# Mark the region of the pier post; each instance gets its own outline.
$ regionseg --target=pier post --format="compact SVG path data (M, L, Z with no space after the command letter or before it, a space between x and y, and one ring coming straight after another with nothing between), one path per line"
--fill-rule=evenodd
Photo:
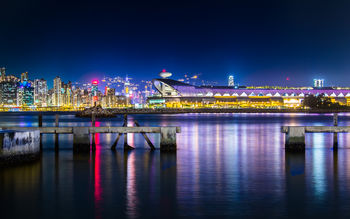
M90 140L89 131L89 127L73 127L73 148L74 152L90 152Z
M288 130L285 136L285 146L287 151L304 151L305 149L305 127L288 127Z
M334 149L338 149L338 133L334 132L333 135L333 147ZM334 113L333 118L333 124L334 126L338 126L338 113Z
M153 144L146 134L147 133L142 132L141 133L150 147L152 149L150 150L155 150L155 148ZM139 123L135 120L134 123L137 127L140 127Z
M57 133L55 133L55 150L57 151L59 148L59 137ZM59 114L55 114L55 127L59 127Z
M127 137L128 133L124 133L124 150L126 150L135 149L129 145L128 144L128 139ZM126 128L128 124L127 114L124 114L124 124Z
M38 127L42 127L42 122L43 116L41 112L38 116Z
M20 163L26 161L31 161L40 159L40 130L29 130L25 131L15 130L0 130L0 166L5 165Z
M95 139L95 133L93 133L92 136L92 149L94 152L96 148ZM96 117L94 111L92 111L92 127L95 127L96 123Z
M39 113L38 118L38 127L42 127L43 121L42 123L43 117L42 113ZM41 151L43 146L42 145L42 134L40 134L40 149Z
M165 151L175 151L176 149L176 127L161 127L161 131L160 136L161 134L160 141L160 150Z

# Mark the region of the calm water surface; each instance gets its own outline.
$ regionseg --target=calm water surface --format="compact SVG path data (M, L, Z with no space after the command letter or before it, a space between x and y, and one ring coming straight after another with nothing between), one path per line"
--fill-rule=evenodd
M54 137L50 135L43 135L44 152L40 161L27 165L0 169L0 200L1 218L121 218L226 217L295 218L299 217L338 218L350 218L350 134L339 134L339 151L332 150L332 134L306 134L306 154L293 154L284 152L284 136L280 132L281 125L332 125L332 115L301 114L184 114L182 115L139 115L129 116L129 126L135 119L143 126L181 126L182 131L177 136L178 149L176 153L151 152L140 134L128 135L129 143L138 149L124 153L121 140L115 153L109 149L116 138L116 134L96 134L97 151L88 155L74 154L72 150L72 135L61 135L59 141L61 150L56 154L54 150ZM33 114L0 114L0 126L37 126L37 117ZM75 126L90 125L89 119L77 119L72 115L61 115L60 126ZM122 126L122 117L111 119L101 119L95 124L99 126ZM350 125L350 114L339 114L339 125ZM54 126L54 115L46 115L44 119L44 126ZM158 147L160 139L158 135L154 134L149 137Z

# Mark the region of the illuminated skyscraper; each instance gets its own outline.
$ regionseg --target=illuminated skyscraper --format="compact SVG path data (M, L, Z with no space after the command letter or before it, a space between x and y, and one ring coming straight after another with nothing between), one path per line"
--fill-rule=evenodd
M115 89L113 88L108 88L104 97L104 101L103 103L104 107L111 107L115 106L116 102Z
M23 87L22 102L21 106L33 106L34 104L34 89L29 82L27 85Z
M98 100L98 87L99 81L97 80L93 80L92 83L91 96L92 94L92 102L93 106L95 106Z
M319 88L325 87L324 86L324 79L314 79L314 87Z
M17 90L17 106L24 107L29 106L33 106L34 104L34 89L32 86L32 84L25 80L24 82L20 82L18 85Z
M0 82L3 81L5 81L6 75L6 71L5 67L1 67L3 68L0 68Z
M62 104L61 90L62 86L62 82L60 78L60 77L57 76L54 80L54 84L53 86L54 90L53 95L53 105L56 106L61 106Z
M35 105L40 106L47 106L48 89L47 85L47 81L43 79L35 79L34 82L34 101Z
M23 81L28 81L28 72L25 72L21 74L21 83L25 82Z
M13 106L17 105L17 84L16 82L8 81L2 81L0 84L0 103L5 106Z
M67 84L65 83L61 83L61 96L62 100L61 105L63 106L67 106L71 107L73 103L73 99L72 84L70 80Z
M232 75L231 74L228 78L228 86L232 87L231 86L233 87L234 85L234 76Z
M130 100L132 92L133 91L129 90L129 88L130 84L128 76L127 75L124 83L124 95L126 96L127 104L131 103L130 102Z

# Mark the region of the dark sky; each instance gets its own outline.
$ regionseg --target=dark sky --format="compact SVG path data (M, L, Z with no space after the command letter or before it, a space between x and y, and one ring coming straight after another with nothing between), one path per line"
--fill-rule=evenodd
M252 85L311 85L314 77L323 77L328 85L350 86L350 1L295 0L257 1L193 1L189 0L165 1L113 1L97 0L93 1L39 0L2 0L0 4L0 66L6 66L9 74L17 74L27 70L31 77L43 77L50 81L58 74L65 80L80 81L103 75L116 76L128 75L137 79L151 79L157 77L158 72L164 68L174 73L174 79L180 78L184 73L202 73L202 79L214 80L224 84L228 74L234 74L239 84Z

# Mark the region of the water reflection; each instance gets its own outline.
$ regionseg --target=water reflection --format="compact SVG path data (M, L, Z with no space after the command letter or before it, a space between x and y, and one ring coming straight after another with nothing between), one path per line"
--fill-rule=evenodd
M176 152L170 153L172 152L161 152L160 155L160 195L161 193L160 200L160 210L161 208L160 216L165 218L169 217L176 218L177 216L177 189L182 189L177 186L177 161Z
M102 149L100 143L100 135L101 134L98 133L94 134L95 138L93 139L95 142L95 149L92 153L92 163L94 172L94 192L95 212L95 218L101 218L102 201L103 191L103 187L101 184L101 170L102 172L101 165L101 151ZM100 127L100 123L96 122L96 127Z
M306 209L307 208L306 204L307 202L306 197L306 193L305 164L306 166L305 159L305 153L299 153L285 152L285 166L286 188L286 207L288 214L291 218L303 217Z
M138 203L137 189L136 182L136 178L135 157L135 153L129 152L124 152L124 157L126 165L125 164L126 172L125 170L126 178L126 190L127 194L126 196L127 206L126 211L127 209L127 215L131 218L135 218L139 217L137 209Z
M280 133L280 126L290 124L326 125L332 122L331 115L247 114L190 114L186 115L138 115L130 116L130 122L134 119L146 126L173 125L182 126L182 132L177 136L178 150L174 153L165 153L144 149L144 139L140 136L129 136L129 143L136 147L134 151L125 152L119 148L115 153L109 150L117 135L95 134L96 150L88 154L73 154L72 149L72 135L60 135L60 148L66 148L55 153L53 137L44 136L44 152L40 161L24 166L0 169L0 206L4 218L78 218L108 218L112 217L131 218L145 217L149 218L190 217L259 217L267 215L271 217L337 217L350 215L350 209L347 203L350 196L350 151L347 149L350 135L344 134L339 135L339 150L332 150L332 136L325 134L307 134L307 152L300 154L284 153L284 135ZM35 127L37 120L30 115L23 117L10 116L6 119L0 116L0 121L6 125L28 123ZM90 121L62 115L62 126L75 125L90 125ZM97 120L96 125L121 125L121 118L109 120ZM342 114L340 121L342 125L350 125L350 118ZM152 136L155 145L159 146L159 136ZM52 124L51 120L45 123L45 119L43 124Z
M314 191L315 197L316 199L320 199L324 198L324 194L326 191L326 169L327 171L325 160L325 156L326 150L318 148L324 141L325 143L325 136L326 135L317 133L318 134L312 134L313 136L313 143L315 146L312 151L312 163L312 182L314 186Z

